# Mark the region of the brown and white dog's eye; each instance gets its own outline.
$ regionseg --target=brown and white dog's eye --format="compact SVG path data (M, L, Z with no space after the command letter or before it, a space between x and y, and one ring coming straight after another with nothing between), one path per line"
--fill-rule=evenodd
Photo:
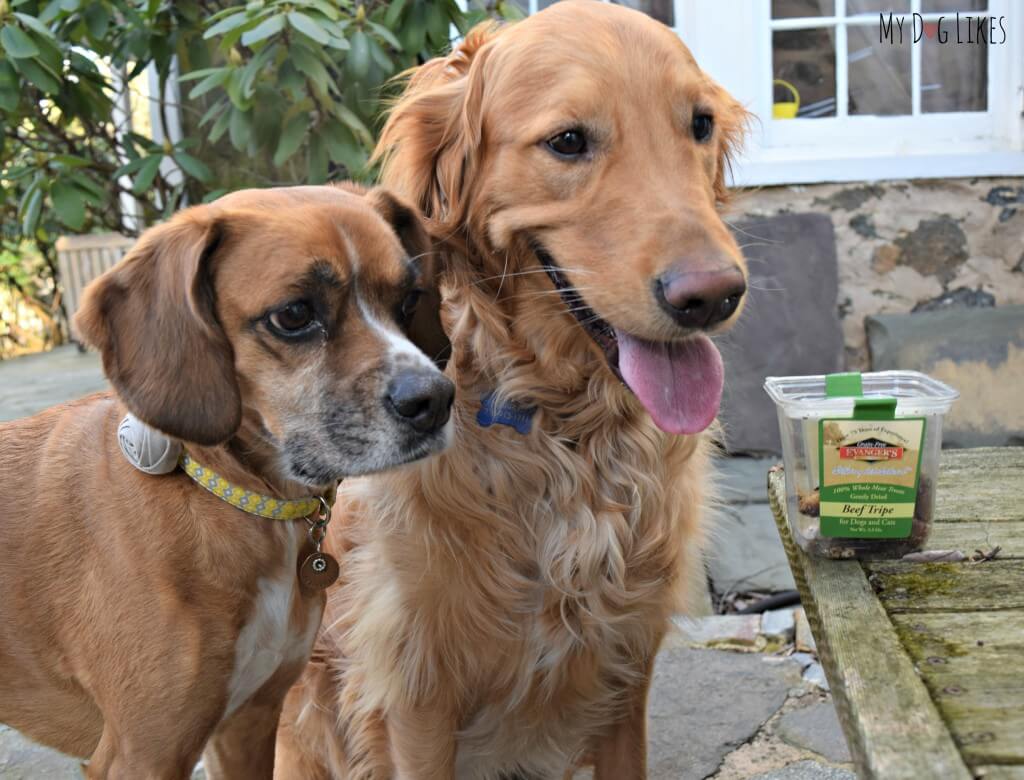
M588 147L586 136L582 130L576 129L571 129L557 134L546 140L546 145L557 155L564 158L572 158L577 157L585 153Z
M710 137L713 131L713 117L709 114L703 113L699 113L694 115L692 122L692 131L695 139L699 142L707 141Z
M272 331L281 336L290 337L305 335L317 325L313 309L306 301L294 301L271 313L268 318L268 322Z
M419 301L423 293L421 289L413 289L404 298L400 307L399 318L403 323L408 323L414 315Z

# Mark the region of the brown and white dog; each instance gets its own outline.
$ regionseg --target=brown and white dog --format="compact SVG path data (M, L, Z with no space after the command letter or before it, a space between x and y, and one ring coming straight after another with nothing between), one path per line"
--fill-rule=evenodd
M208 777L244 780L271 776L278 719L284 696L307 662L321 618L325 595L300 585L296 567L310 552L307 522L266 519L240 511L197 485L183 472L151 477L132 467L118 449L117 428L126 411L184 443L189 455L237 487L278 498L321 495L343 477L396 466L441 450L450 437L451 384L409 339L434 353L442 344L436 294L414 311L420 286L433 283L426 235L416 211L382 188L364 194L326 186L238 192L209 205L194 207L146 233L125 260L90 286L76 324L102 353L104 368L117 392L94 395L0 427L0 719L40 742L88 759L89 778L188 778L204 747Z
M457 382L455 443L439 457L405 470L345 483L329 534L343 554L342 577L329 596L323 634L300 684L290 693L279 741L279 778L560 778L577 763L594 762L599 780L644 778L646 696L659 643L694 583L702 582L703 509L710 489L708 427L716 416L723 379L722 362L708 335L730 326L741 309L746 277L743 259L718 210L726 195L726 163L746 118L743 108L701 70L675 33L644 15L610 3L560 2L514 26L473 30L455 52L417 68L383 131L384 179L426 211L444 257L444 317L454 351L446 373Z

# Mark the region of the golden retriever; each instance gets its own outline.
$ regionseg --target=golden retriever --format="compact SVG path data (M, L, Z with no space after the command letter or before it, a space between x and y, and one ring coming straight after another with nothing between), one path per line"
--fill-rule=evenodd
M439 241L444 270L444 318L453 349L447 373L457 383L453 448L433 460L343 486L330 536L342 557L342 578L329 595L325 625L309 668L289 696L279 735L279 778L554 778L591 761L600 780L644 778L646 771L645 707L654 659L673 614L686 607L688 590L703 580L702 525L709 480L708 428L716 416L723 380L722 362L708 335L728 327L741 310L747 273L739 249L720 217L729 155L745 123L745 111L699 67L675 33L639 12L599 2L563 2L508 28L479 27L452 54L417 68L382 132L383 180L423 208Z
M285 695L306 664L323 612L325 593L299 580L297 569L313 551L307 518L277 519L247 513L207 491L181 470L155 477L136 469L118 449L119 423L128 411L184 444L189 457L241 489L278 499L325 495L345 475L394 466L440 450L450 435L448 412L454 387L407 337L421 327L427 350L441 329L435 306L414 307L419 276L430 277L426 234L414 210L383 188L362 196L329 186L236 192L210 205L193 207L147 232L124 260L88 287L76 324L102 353L104 368L117 393L103 392L0 427L0 719L33 739L88 760L88 778L188 778L206 744L207 777L247 780L272 776L277 722Z

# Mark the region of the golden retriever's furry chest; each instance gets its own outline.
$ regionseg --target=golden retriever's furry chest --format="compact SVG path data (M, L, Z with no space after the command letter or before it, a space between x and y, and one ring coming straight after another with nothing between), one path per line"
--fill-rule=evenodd
M488 576L501 585L488 587L472 573L465 583L447 582L451 593L460 594L439 630L471 638L450 670L450 684L463 690L463 710L459 724L457 778L489 778L517 769L541 777L560 777L585 749L588 740L609 727L631 682L637 678L637 660L655 651L659 625L671 600L672 578L664 575L655 583L643 579L627 565L616 575L614 562L633 558L611 534L601 533L608 548L592 554L605 562L596 568L577 562L560 567L551 560L539 563L564 541L566 525L580 526L579 518L563 518L527 544L528 552L505 549L504 565L490 569ZM626 527L627 517L602 516L601 522ZM577 551L584 539L581 531L571 540ZM488 557L493 562L502 558L496 554Z
M388 711L451 711L457 735L458 778L492 778L519 770L541 777L560 776L615 719L653 656L670 617L678 609L688 570L700 551L695 516L701 502L701 483L687 478L690 468L703 470L703 454L695 445L679 446L642 430L624 432L611 447L569 450L560 443L535 439L496 458L481 441L459 447L418 469L343 486L342 497L352 513L342 546L349 549L341 570L347 581L327 619L344 659L343 718L367 724Z
M578 760L588 740L608 726L629 680L635 675L634 659L598 631L582 626L567 614L565 624L558 619L557 607L521 616L521 637L503 652L496 646L489 663L483 664L476 685L466 692L471 703L466 707L458 736L457 778L495 778L515 769L540 777L561 777L574 760ZM538 601L554 602L551 592L538 596Z

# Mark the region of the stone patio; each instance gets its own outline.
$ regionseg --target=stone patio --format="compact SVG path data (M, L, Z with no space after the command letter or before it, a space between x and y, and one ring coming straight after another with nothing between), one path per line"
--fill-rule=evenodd
M784 655L713 649L690 644L683 632L670 637L657 662L649 709L649 776L651 780L740 780L778 778L798 780L855 780L847 748L829 694L802 674L800 662ZM0 726L0 780L68 780L81 777L77 761L32 743L10 728ZM200 767L192 779L201 780L204 776ZM720 621L721 616L701 620Z
M29 416L56 404L86 395L109 386L102 372L99 356L94 353L82 353L74 345L66 345L48 352L30 355L0 362L0 422Z
M680 631L670 637L657 663L650 705L650 777L654 780L855 780L834 709L814 657L807 653L793 653L792 618L782 615L763 620L758 616L717 616L682 622ZM765 475L772 459L728 458L720 462L722 500L709 561L710 582L719 596L729 591L789 589L793 584L766 500ZM0 420L14 419L106 387L97 356L65 347L49 353L0 362ZM78 762L33 744L12 729L0 725L0 780L62 780L81 777Z
M711 533L712 537L707 563L712 584L717 595L722 596L733 592L756 591L778 591L794 589L795 585L768 503L764 482L768 468L777 461L765 459L730 458L719 463L725 482L722 499L724 503L717 510ZM747 480L745 494L730 494L728 487L740 478Z

